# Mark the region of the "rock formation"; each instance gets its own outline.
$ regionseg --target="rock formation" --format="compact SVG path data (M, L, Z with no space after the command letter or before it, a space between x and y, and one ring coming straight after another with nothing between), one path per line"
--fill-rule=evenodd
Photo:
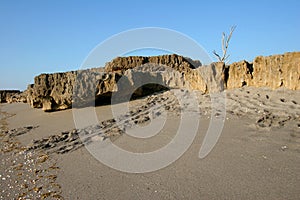
M169 87L173 88L188 87L185 80L185 74L195 69L201 65L200 61L196 61L176 55L162 55L164 56L144 57L137 56L125 57L119 57L106 64L105 68L98 68L61 73L47 74L42 74L34 78L34 84L28 86L27 91L27 100L30 105L35 108L41 108L45 111L63 110L71 107L72 105L76 107L86 105L90 105L94 103L96 98L97 103L109 103L111 95L115 92L120 92L120 99L128 98L128 96L137 97L163 90ZM142 66L148 66L153 71L145 70ZM141 81L146 81L153 84L143 85ZM153 69L156 67L161 67L160 73ZM136 87L140 83L141 87Z
M27 89L27 100L30 105L35 108L42 108L46 111L55 110L60 110L70 108L72 104L72 99L73 87L75 80L76 72L72 71L72 72L59 73L49 74L42 74L34 78L34 84L29 85Z
M45 111L51 111L67 109L67 108L88 105L110 103L112 94L118 94L118 99L121 100L139 97L170 88L184 88L192 90L199 90L205 93L209 93L246 86L265 87L275 88L282 87L294 90L300 89L300 52L264 57L260 56L255 58L252 64L246 61L237 62L227 66L223 63L214 63L202 67L200 61L195 61L175 54L149 57L136 56L124 57L118 57L107 63L104 68L98 68L61 73L47 74L42 74L34 78L34 84L30 85L25 93L21 93L16 90L14 95L11 93L0 92L1 101L12 102L15 98L15 101L25 101L25 96L28 103L35 108L41 108Z
M186 58L182 56L174 54L170 55L153 56L149 57L136 56L122 57L118 57L114 59L110 62L106 63L105 67L105 71L108 72L120 72L122 73L129 69L132 69L146 64L149 63L156 65L163 65L179 71L183 71L200 67L202 65L200 61L196 60L193 60L189 58Z
M287 53L282 55L277 55L265 57L261 56L255 58L253 62L253 80L251 83L252 86L259 87L269 87L273 89L281 87L290 88L288 89L296 90L300 89L300 52L295 52L291 53Z
M268 57L259 56L254 59L253 64L246 61L237 62L227 66L228 76L227 81L226 79L228 89L232 88L236 88L244 86L264 87L268 87L274 89L281 87L284 87L292 90L296 90L300 89L300 52L294 52L290 53L286 53L281 55L266 56Z
M17 90L0 90L0 103L6 103L21 102L26 103L26 92L21 93L21 91Z
M244 60L239 62L233 63L230 65L226 67L227 74L226 72L226 88L228 89L239 88L248 85L252 83L253 75L253 64L248 62Z

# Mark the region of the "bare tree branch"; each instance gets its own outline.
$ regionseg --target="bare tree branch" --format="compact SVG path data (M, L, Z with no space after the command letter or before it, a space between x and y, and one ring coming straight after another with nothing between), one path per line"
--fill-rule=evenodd
M237 26L232 26L230 30L229 36L228 37L224 31L222 34L222 56L220 56L214 49L213 53L217 58L220 62L224 62L228 59L230 55L227 55L227 51L229 46L229 43L231 39L233 33L236 27Z
M214 49L213 54L219 59L217 60L221 60L221 56L217 53L216 52Z

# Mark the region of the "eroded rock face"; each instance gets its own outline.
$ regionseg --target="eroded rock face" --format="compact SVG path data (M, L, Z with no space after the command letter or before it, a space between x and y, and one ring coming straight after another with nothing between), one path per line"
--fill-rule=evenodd
M300 89L300 52L293 52L291 53L287 53L280 55L266 56L268 57L259 56L254 59L253 63L249 63L245 61L234 63L228 66L228 70L227 89L238 88L244 86L264 87L268 87L274 89L281 87L284 87L292 90L296 90Z
M114 59L110 62L106 63L105 67L105 71L108 72L120 72L122 73L129 69L132 69L149 63L157 65L165 65L175 70L182 71L184 71L197 68L201 66L201 62L197 60L193 60L189 58L186 58L182 56L174 54L170 55L153 56L149 57L137 56L122 57L118 57Z
M8 103L21 103L19 102L23 103L27 103L27 90L24 91L19 93L17 93L9 97L7 100Z
M300 89L300 52L295 52L291 53L287 53L282 55L277 55L265 57L260 56L255 58L253 62L253 78L252 85L258 87L269 87L273 89L281 87L285 87L294 90Z
M32 107L37 108L41 108L45 111L63 110L72 106L79 107L85 105L93 105L97 100L105 102L110 99L112 93L119 92L122 97L127 98L129 94L138 97L147 94L163 90L167 87L178 88L186 86L185 73L190 72L201 65L200 61L196 61L176 55L165 55L161 56L148 57L132 56L123 58L119 57L106 64L105 68L97 68L63 73L43 74L35 77L34 84L28 86L28 93L27 100ZM139 66L151 64L157 67L166 66L171 70L164 71L163 69L159 74L156 69L151 71L143 69L137 69ZM147 81L155 84L149 84L140 88L135 86L144 83L140 81Z
M119 93L120 100L129 96L139 97L159 91L165 90L166 88L198 90L207 93L219 92L227 88L230 89L248 86L278 88L279 87L285 87L289 89L300 89L300 52L264 57L257 57L252 64L244 60L227 66L223 63L214 63L202 67L200 62L196 61L176 55L169 55L148 57L132 56L124 58L117 58L106 64L105 68L98 68L73 72L49 74L42 74L36 77L34 85L29 85L27 91L27 100L33 108L41 108L46 111L52 111L66 109L75 106L93 105L96 100L99 104L110 103L112 94ZM146 82L151 84L144 85Z
M26 100L26 95L22 93L20 92L22 91L16 90L0 90L0 103L7 103L20 102L24 102L25 104Z
M59 73L49 74L43 74L36 76L34 80L34 84L29 85L27 89L27 101L32 107L37 108L43 108L44 111L59 110L70 108L72 104L72 96L74 81L75 83L76 72L72 71L72 72Z
M239 62L233 63L230 65L226 67L227 73L225 73L226 77L226 85L227 89L230 89L243 87L243 86L252 84L253 78L253 64L248 62L244 60Z

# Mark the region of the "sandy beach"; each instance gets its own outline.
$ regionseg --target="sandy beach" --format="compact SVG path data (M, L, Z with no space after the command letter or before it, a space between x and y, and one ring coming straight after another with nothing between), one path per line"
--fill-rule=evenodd
M72 110L46 113L39 109L32 109L29 105L21 103L1 104L1 191L1 199L40 199L174 199L298 199L300 195L299 189L300 181L300 101L300 92L283 89L273 90L262 88L243 87L243 88L226 91L226 116L224 116L224 127L217 143L211 152L203 159L199 159L199 151L208 128L211 117L211 101L210 96L197 93L198 101L198 109L194 110L200 120L196 136L188 150L177 160L166 167L149 173L127 173L108 167L95 158L86 148L86 144L77 134L81 132L75 127ZM180 113L172 96L172 91L168 91L162 94L153 95L131 102L130 109L139 108L144 105L143 109L137 109L130 114L140 121L136 124L147 124L148 120L142 120L150 113L142 114L145 110L152 108L149 102L160 101L163 106L169 105L166 123L161 131L156 135L147 139L133 138L115 129L110 105L95 107L101 129L105 127L110 131L98 136L102 139L111 140L115 145L132 152L146 152L153 151L162 147L169 143L175 135L180 119ZM93 138L86 141L93 142Z
M0 200L225 200L300 200L300 60L299 37L300 1L177 1L2 1L0 8L0 63L1 67L0 90Z

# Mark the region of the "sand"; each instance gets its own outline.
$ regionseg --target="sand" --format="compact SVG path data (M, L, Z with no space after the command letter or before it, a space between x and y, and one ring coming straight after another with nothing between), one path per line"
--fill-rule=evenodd
M149 173L130 173L119 171L107 166L95 158L86 147L92 147L93 141L102 142L112 141L121 148L133 152L150 152L165 146L174 139L180 120L180 109L171 91L131 102L131 115L127 116L128 120L122 121L120 128L116 128L110 106L102 106L95 108L100 125L88 128L86 142L82 141L80 135L84 129L76 129L73 116L72 110L48 113L35 109L30 108L27 104L1 104L1 171L1 189L1 199L11 199L24 193L22 198L38 199L44 197L50 199L299 199L300 171L300 91L293 91L282 89L273 91L265 88L259 88L246 87L238 89L226 91L226 116L219 110L212 115L224 119L224 126L219 139L211 152L203 159L199 159L199 152L208 129L212 111L211 96L197 93L198 103L198 108L188 113L193 117L199 117L199 126L192 144L179 159L164 168ZM145 139L137 139L123 133L122 129L127 126L141 125L146 126L149 121L145 116L156 116L160 109L149 111L154 107L149 104L157 101L169 110L164 128L155 136ZM39 176L33 173L17 176L18 172L26 169L39 169L44 172ZM30 154L32 162L16 169L12 167L25 161ZM31 183L25 188L21 188L25 179L30 180L36 180L40 183ZM5 151L7 142L16 143L10 152ZM124 162L124 166L130 166L130 162ZM127 118L121 115L120 120ZM21 155L22 159L15 156ZM96 130L102 130L101 134Z

